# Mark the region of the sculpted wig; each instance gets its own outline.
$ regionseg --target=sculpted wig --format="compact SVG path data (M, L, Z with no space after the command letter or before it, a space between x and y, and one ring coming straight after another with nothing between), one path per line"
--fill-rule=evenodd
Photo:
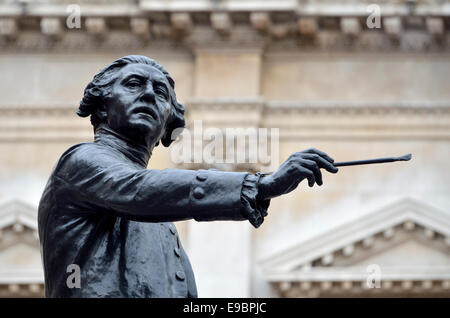
M152 59L145 56L137 55L131 55L120 58L98 72L90 83L86 87L77 114L82 117L91 116L90 120L95 130L98 125L105 121L98 116L98 111L102 105L105 97L110 93L110 89L112 85L118 77L118 71L125 66L129 64L145 64L150 65L163 73L170 85L169 93L172 106L171 114L169 119L165 128L165 133L161 140L162 144L167 148L175 138L176 133L172 139L172 133L175 131L179 132L181 128L185 128L184 110L184 106L177 102L174 88L175 82L166 70L162 66Z

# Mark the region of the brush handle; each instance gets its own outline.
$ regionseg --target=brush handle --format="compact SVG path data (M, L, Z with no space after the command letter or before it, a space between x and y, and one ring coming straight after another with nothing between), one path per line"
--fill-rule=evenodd
M351 161L343 162L337 162L333 164L335 167L344 166L362 165L369 164L373 164L384 163L400 161L407 161L411 159L411 154L410 154L400 157L394 157L380 158L364 160Z

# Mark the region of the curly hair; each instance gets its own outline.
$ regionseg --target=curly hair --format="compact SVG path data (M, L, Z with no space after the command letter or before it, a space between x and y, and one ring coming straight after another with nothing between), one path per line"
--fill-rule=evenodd
M85 117L90 116L91 123L95 130L98 125L105 121L98 116L97 111L104 101L105 96L109 93L112 85L118 77L118 71L125 66L129 64L145 64L150 65L163 73L170 85L170 96L172 107L171 115L165 128L165 133L161 140L162 144L167 148L174 139L172 136L173 132L185 127L184 110L184 106L177 102L175 92L175 82L167 71L159 64L154 60L145 56L137 55L130 55L118 59L98 72L90 83L86 87L84 91L84 95L80 103L77 113L80 117Z

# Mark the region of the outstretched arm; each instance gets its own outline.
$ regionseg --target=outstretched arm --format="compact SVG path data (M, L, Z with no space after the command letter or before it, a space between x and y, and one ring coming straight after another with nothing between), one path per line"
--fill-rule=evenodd
M82 209L75 209L98 213L113 213L132 220L148 222L163 222L193 219L200 221L227 220L243 220L248 219L257 227L262 221L261 217L267 213L268 201L262 205L256 200L259 177L246 173L203 170L196 171L176 169L150 170L131 165L115 158L113 154L94 145L86 144L64 154L55 173L55 182L59 182L57 196L69 199L73 205L82 205Z

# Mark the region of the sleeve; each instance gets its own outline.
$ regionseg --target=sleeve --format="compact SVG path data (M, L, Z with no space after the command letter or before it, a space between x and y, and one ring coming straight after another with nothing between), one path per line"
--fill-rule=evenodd
M250 174L245 177L243 184L241 198L243 206L242 209L242 215L245 216L254 227L257 228L263 223L265 215L267 217L267 211L270 204L270 199L262 200L257 198L258 194L258 187L259 181L262 176L259 172L254 175Z
M197 170L165 169L161 170L140 168L112 155L107 151L84 147L63 155L55 173L57 204L69 208L76 213L113 213L135 221L152 222L167 222L191 219L199 221L230 220L243 220L247 219L241 214L243 203L241 199L241 192L245 178L249 173Z

